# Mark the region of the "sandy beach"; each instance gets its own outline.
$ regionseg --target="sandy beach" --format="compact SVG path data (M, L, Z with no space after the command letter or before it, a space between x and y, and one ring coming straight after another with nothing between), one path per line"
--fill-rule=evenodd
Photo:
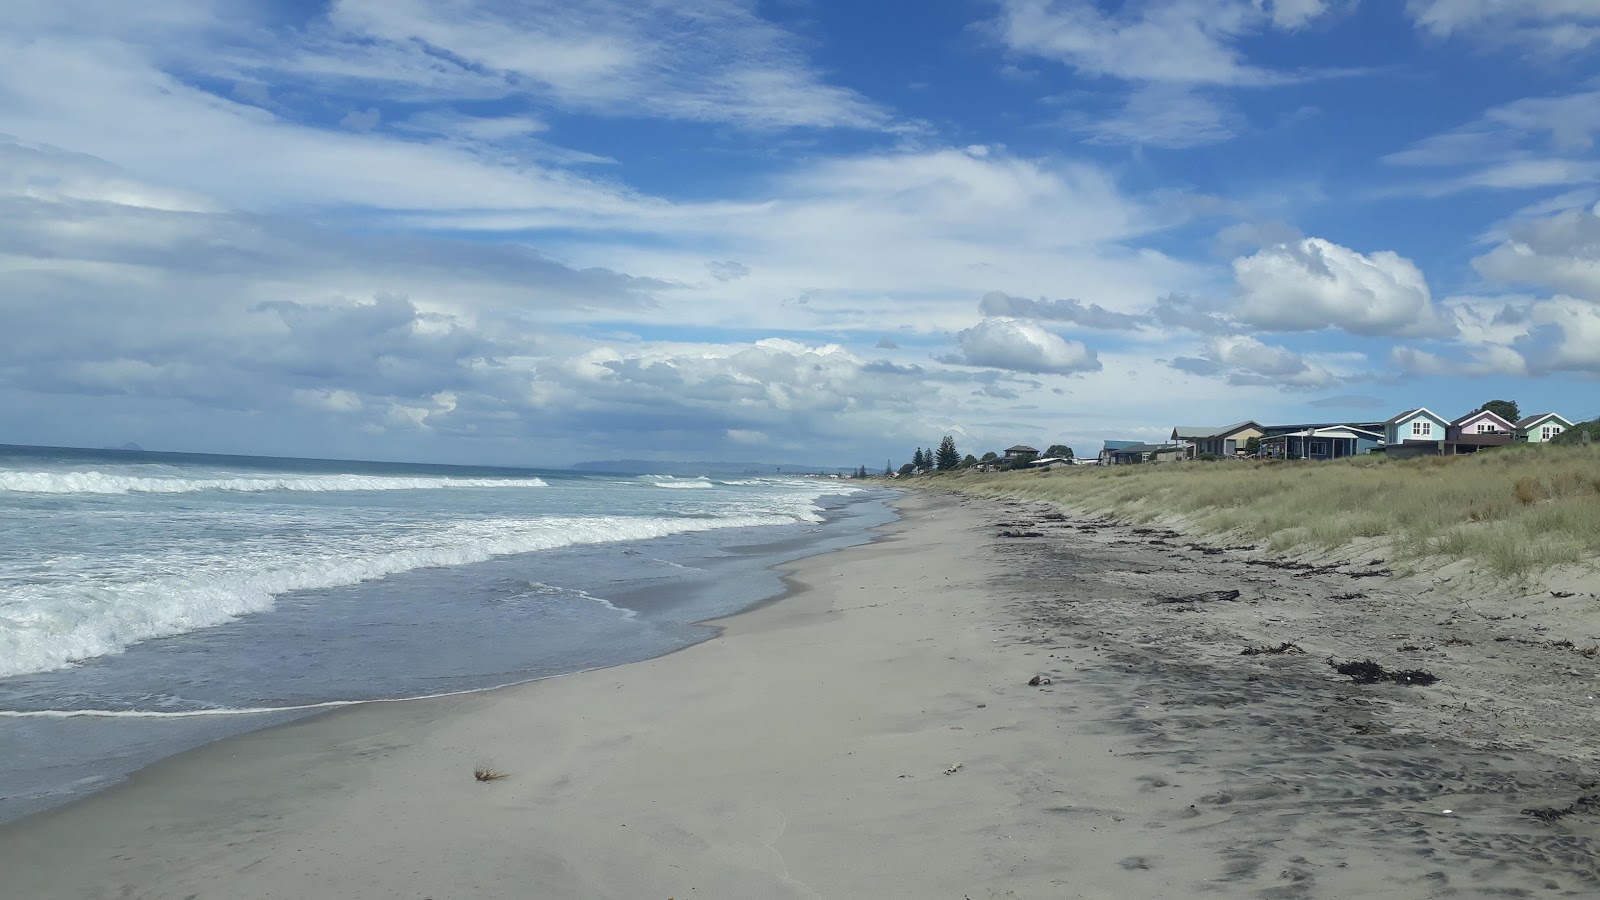
M1375 560L1288 568L1251 550L1208 547L1167 532L1075 519L1037 505L911 493L875 543L790 563L788 596L722 622L721 636L665 658L459 698L370 705L213 744L152 766L112 791L0 828L0 896L22 898L887 898L1362 897L1595 896L1600 892L1597 676L1595 598L1591 591L1467 597L1443 577L1396 579ZM1426 669L1437 684L1354 684L1328 662L1370 658L1391 669ZM490 768L506 777L479 783L473 769ZM1293 642L1288 652L1241 654Z

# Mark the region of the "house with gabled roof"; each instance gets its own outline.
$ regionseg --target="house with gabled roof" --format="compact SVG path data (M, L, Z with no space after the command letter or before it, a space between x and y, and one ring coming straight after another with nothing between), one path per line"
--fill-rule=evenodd
M1126 440L1106 440L1099 454L1099 465L1110 465L1115 463L1114 457L1117 451L1123 450L1144 443L1140 441Z
M1514 426L1515 440L1519 442L1536 443L1546 443L1566 430L1573 427L1573 423L1556 413L1543 413L1529 416L1518 421Z
M1439 442L1447 439L1450 425L1449 421L1425 408L1414 408L1384 421L1384 431L1386 446L1395 447L1408 442Z
M1466 414L1452 421L1449 426L1447 440L1458 440L1465 436L1497 434L1511 435L1515 429L1515 425L1492 411L1481 409Z
M1336 425L1308 428L1298 431L1268 435L1260 440L1260 455L1266 458L1296 460L1332 460L1369 453L1383 444L1381 432L1351 426Z
M1246 421L1227 426L1217 427L1193 426L1179 426L1174 428L1169 441L1188 445L1187 456L1193 458L1206 454L1229 457L1237 455L1251 438L1263 437L1262 425L1253 421Z

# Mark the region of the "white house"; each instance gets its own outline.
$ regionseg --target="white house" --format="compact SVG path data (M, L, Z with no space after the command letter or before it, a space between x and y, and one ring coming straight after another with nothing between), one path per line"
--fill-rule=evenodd
M1544 413L1525 417L1514 425L1515 439L1520 442L1537 443L1547 442L1564 431L1573 427L1573 423L1558 414L1552 413Z
M1409 441L1442 441L1447 439L1450 422L1424 408L1417 408L1400 414L1384 422L1386 444L1393 446Z

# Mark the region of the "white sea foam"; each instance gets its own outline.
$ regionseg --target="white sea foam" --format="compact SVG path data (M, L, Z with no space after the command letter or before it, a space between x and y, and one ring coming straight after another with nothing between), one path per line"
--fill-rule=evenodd
M596 670L590 668L486 687L394 698L374 698L326 701L316 703L271 707L227 707L190 710L84 709L0 710L0 718L46 719L98 718L103 719L186 719L216 717L245 716L339 708L374 703L400 703L460 696L487 692L517 685L580 674Z
M478 478L400 477L343 474L315 475L234 476L205 478L159 477L112 474L92 471L0 471L0 492L55 494L193 493L210 491L241 492L291 491L320 492L380 491L473 488L528 488L549 486L540 478Z
M745 511L719 517L561 516L530 519L501 518L442 523L415 540L427 542L403 549L364 553L347 549L306 553L303 548L287 547L230 560L226 567L115 582L88 581L21 586L0 601L0 677L65 667L86 659L117 653L135 643L222 624L242 615L265 611L284 593L349 585L415 569L478 563L495 557L575 545L640 540L694 531L765 526L815 520L815 507L808 503L785 504L784 513Z
M644 475L638 479L656 487L676 489L708 489L716 487L709 479L703 477L683 478L666 475Z

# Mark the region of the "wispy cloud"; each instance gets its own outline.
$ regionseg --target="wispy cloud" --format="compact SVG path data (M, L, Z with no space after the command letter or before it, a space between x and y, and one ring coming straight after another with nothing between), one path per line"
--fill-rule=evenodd
M1407 10L1419 28L1438 38L1467 37L1484 43L1517 45L1548 53L1567 54L1582 52L1600 41L1600 9L1588 0L1408 0Z

